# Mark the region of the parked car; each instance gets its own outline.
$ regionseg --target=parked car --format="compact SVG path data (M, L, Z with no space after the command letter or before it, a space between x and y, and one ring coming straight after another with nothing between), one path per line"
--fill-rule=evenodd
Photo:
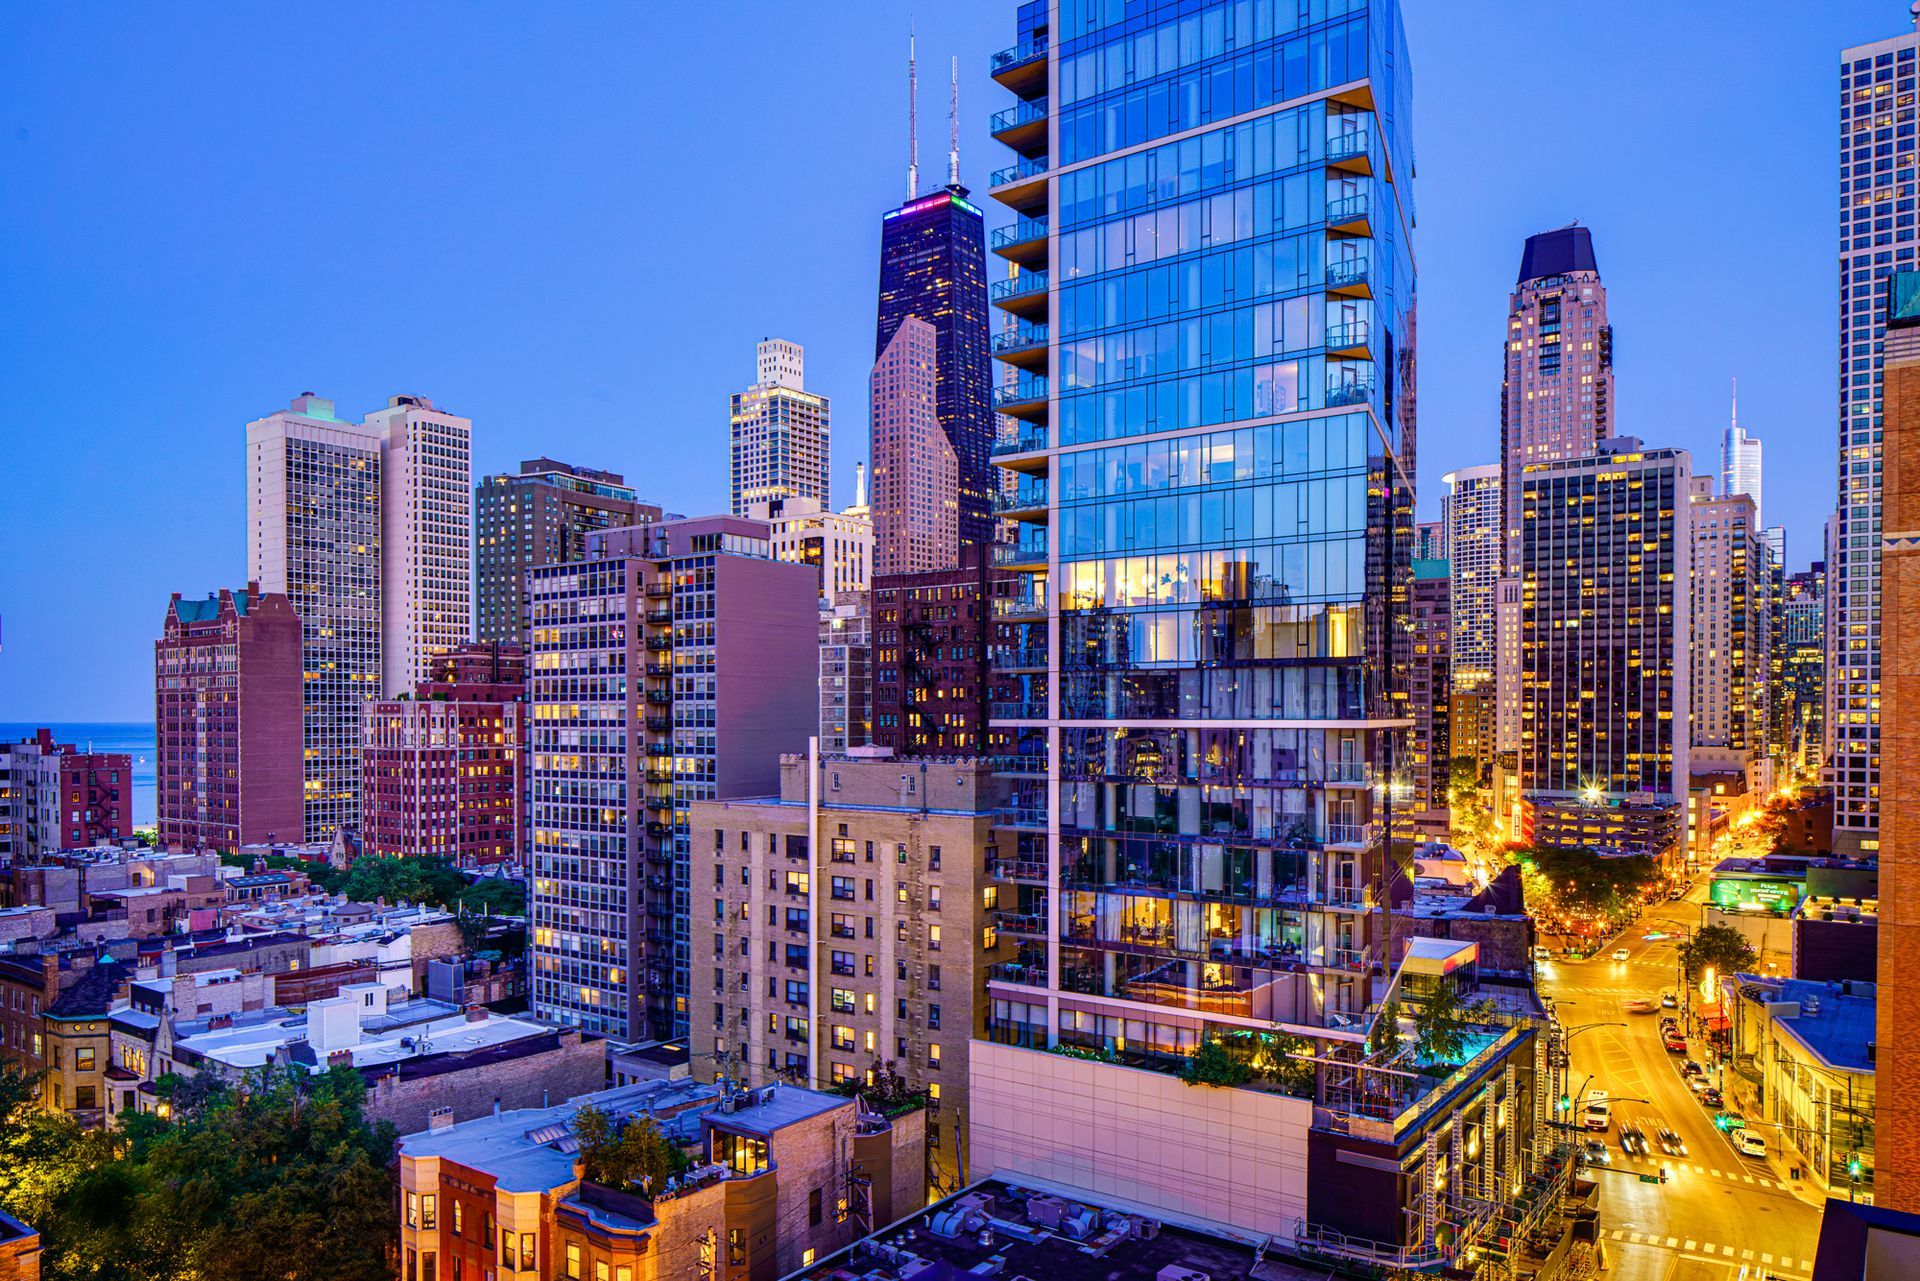
M1723 1096L1720 1090L1710 1086L1701 1090L1698 1096L1701 1103L1709 1108L1718 1109L1722 1108L1724 1104Z
M1687 1154L1686 1147L1683 1141L1676 1132L1663 1125L1656 1130L1656 1139L1663 1153L1669 1155L1683 1156Z
M1685 1039L1677 1034L1671 1032L1663 1037L1663 1046L1669 1054L1684 1055L1687 1051L1687 1044Z
M1704 1070L1698 1062L1689 1058L1680 1063L1680 1070L1684 1076L1691 1078L1704 1076Z
M1581 1157L1588 1165L1610 1165L1611 1161L1610 1152L1603 1140L1596 1138L1591 1138L1584 1141L1581 1148Z
M1741 1156L1765 1159L1767 1155L1767 1145L1764 1136L1744 1127L1735 1133L1735 1145Z
M1686 1078L1687 1087L1697 1096L1703 1095L1706 1090L1712 1088L1705 1074Z
M1670 992L1666 992L1661 995L1660 1002L1662 1008L1669 1009L1675 1009L1678 1005L1678 1001L1674 993Z
M1613 950L1611 955L1613 960L1619 962L1624 962L1628 960L1630 956L1629 948L1621 947Z

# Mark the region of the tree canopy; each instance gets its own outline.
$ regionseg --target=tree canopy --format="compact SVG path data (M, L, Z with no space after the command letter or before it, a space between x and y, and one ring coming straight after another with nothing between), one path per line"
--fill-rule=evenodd
M1710 924L1701 929L1681 945L1680 955L1689 982L1698 981L1710 965L1722 978L1738 972L1751 971L1757 962L1757 955L1750 941L1736 928L1722 924Z
M1611 919L1627 912L1659 878L1659 869L1652 858L1644 855L1603 856L1590 850L1541 849L1531 852L1534 875L1530 889L1548 894L1566 910Z
M621 1122L599 1108L584 1105L576 1112L573 1123L587 1179L619 1191L652 1196L667 1180L692 1165L683 1151L665 1137L651 1117L637 1117Z

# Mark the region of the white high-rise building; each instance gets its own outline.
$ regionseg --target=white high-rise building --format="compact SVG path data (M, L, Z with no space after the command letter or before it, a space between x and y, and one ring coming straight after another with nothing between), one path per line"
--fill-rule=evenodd
M1839 143L1840 361L1838 522L1827 586L1835 639L1826 671L1832 712L1828 725L1835 796L1834 839L1837 852L1877 852L1879 767L1882 360L1888 281L1894 271L1915 269L1920 233L1909 216L1896 216L1896 202L1910 198L1911 174L1920 158L1914 133L1897 129L1896 116L1910 110L1920 52L1920 32L1910 30L1895 37L1843 50L1840 71Z
M755 383L732 396L730 418L731 513L743 517L753 503L788 498L812 499L829 510L830 399L804 390L804 351L799 343L768 338L757 345Z
M390 697L410 693L416 683L427 678L431 657L446 653L472 637L472 543L471 420L439 410L424 397L392 396L387 407L368 414L365 423L379 432L382 443L382 658L384 693Z
M1756 528L1762 513L1762 471L1763 445L1760 439L1749 434L1738 422L1736 393L1728 427L1723 434L1720 483L1722 496L1746 495L1752 499L1755 511Z
M1495 588L1500 579L1503 545L1500 465L1492 464L1454 470L1442 478L1448 488L1443 506L1449 567L1451 691L1474 692L1493 686L1497 667Z
M1697 768L1738 770L1747 773L1750 789L1770 790L1768 718L1771 707L1770 554L1758 525L1752 495L1740 493L1715 497L1710 477L1694 477L1690 499L1691 551L1689 580L1692 594L1689 723L1690 763Z
M306 393L288 408L247 424L248 576L265 592L285 593L301 619L304 675L303 790L306 840L321 840L359 826L361 717L363 705L382 695L382 436L379 428L336 418L333 402Z

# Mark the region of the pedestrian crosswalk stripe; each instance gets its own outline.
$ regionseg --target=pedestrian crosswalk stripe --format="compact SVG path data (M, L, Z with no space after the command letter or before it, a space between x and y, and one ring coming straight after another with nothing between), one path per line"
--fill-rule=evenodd
M1733 1257L1734 1253L1734 1248L1731 1244L1721 1247L1722 1253L1724 1257Z
M1751 1260L1753 1257L1753 1252L1750 1248L1742 1251L1740 1257L1744 1260Z
M1771 1265L1773 1262L1773 1256L1769 1253L1763 1253L1760 1260L1763 1265Z
M1685 1243L1683 1249L1690 1252L1695 1250L1697 1245L1696 1241L1692 1239L1688 1239Z
M1669 1237L1666 1241L1667 1248L1673 1248L1677 1243L1677 1238Z

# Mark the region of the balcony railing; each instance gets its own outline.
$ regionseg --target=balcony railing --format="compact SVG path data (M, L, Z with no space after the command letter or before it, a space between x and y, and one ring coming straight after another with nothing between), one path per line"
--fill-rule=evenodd
M1324 767L1325 782L1343 784L1368 784L1371 779L1371 765L1365 762L1328 761Z
M1329 381L1324 405L1330 407L1361 405L1369 403L1374 392L1374 380L1369 377L1347 378Z
M995 567L1004 567L1043 564L1048 559L1045 546L1019 543L995 543L991 559Z
M989 704L990 720L998 721L1007 720L1030 720L1045 719L1047 714L1045 699L1030 699L1031 700L996 701Z
M1042 987L1047 986L1047 970L1044 962L1025 962L1011 961L992 964L987 971L987 979L1029 986Z
M1048 660L1048 653L1045 645L1004 645L995 647L990 654L990 665L997 670L1010 670L1028 668L1046 668Z
M1038 376L1025 376L1008 385L994 387L992 402L995 411L1003 411L1010 407L1045 401L1049 394L1048 379Z
M1370 214L1370 203L1368 195L1364 193L1358 193L1353 195L1329 200L1327 207L1327 223L1332 224L1342 224L1365 220Z
M1021 217L1012 224L994 229L990 234L990 246L996 250L1044 239L1049 235L1049 221L1042 218Z
M1362 845L1369 844L1377 833L1377 825L1370 823L1351 823L1331 822L1325 825L1322 841L1328 845Z
M1368 285L1370 278L1370 262L1364 258L1333 261L1327 265L1326 279L1329 289L1356 289Z
M1043 323L1036 324L1028 323L999 331L992 336L991 347L993 354L1001 356L1045 346L1049 343L1049 326Z
M996 135L1009 130L1044 120L1048 112L1048 100L1043 97L1018 103L995 113L990 117L990 133ZM1044 55L1044 44L1040 51Z
M1360 320L1329 326L1326 333L1326 346L1334 350L1361 348L1366 347L1370 341L1370 327L1367 321Z
M1024 481L1011 491L1002 490L994 492L993 509L996 513L1045 509L1048 505L1048 487L1044 482Z
M1048 173L1049 165L1045 158L1023 159L995 171L989 177L989 188L997 188L1041 177Z
M1045 292L1048 287L1048 273L1043 271L1021 272L1014 277L990 282L990 301L1000 303Z
M1326 157L1331 164L1364 158L1370 154L1371 146L1369 133L1364 128L1331 133L1327 140Z
M997 75L1046 56L1049 42L1043 38L1019 44L993 54L990 63L990 75Z
M1045 828L1047 820L1047 812L1044 807L1028 806L1008 806L995 811L994 826L1005 827Z
M1049 612L1044 598L1029 596L1013 596L1009 597L994 597L993 602L993 617L1004 620L1037 619L1045 618Z
M991 758L993 772L998 775L1016 777L1045 777L1048 768L1047 757L1039 753L1019 753L1000 755Z
M1048 865L1043 860L995 858L988 861L986 870L990 877L1013 880L1044 881L1048 880Z
M1009 934L1045 937L1048 927L1046 913L1020 913L1008 911L996 911L989 914L989 921L996 929Z

